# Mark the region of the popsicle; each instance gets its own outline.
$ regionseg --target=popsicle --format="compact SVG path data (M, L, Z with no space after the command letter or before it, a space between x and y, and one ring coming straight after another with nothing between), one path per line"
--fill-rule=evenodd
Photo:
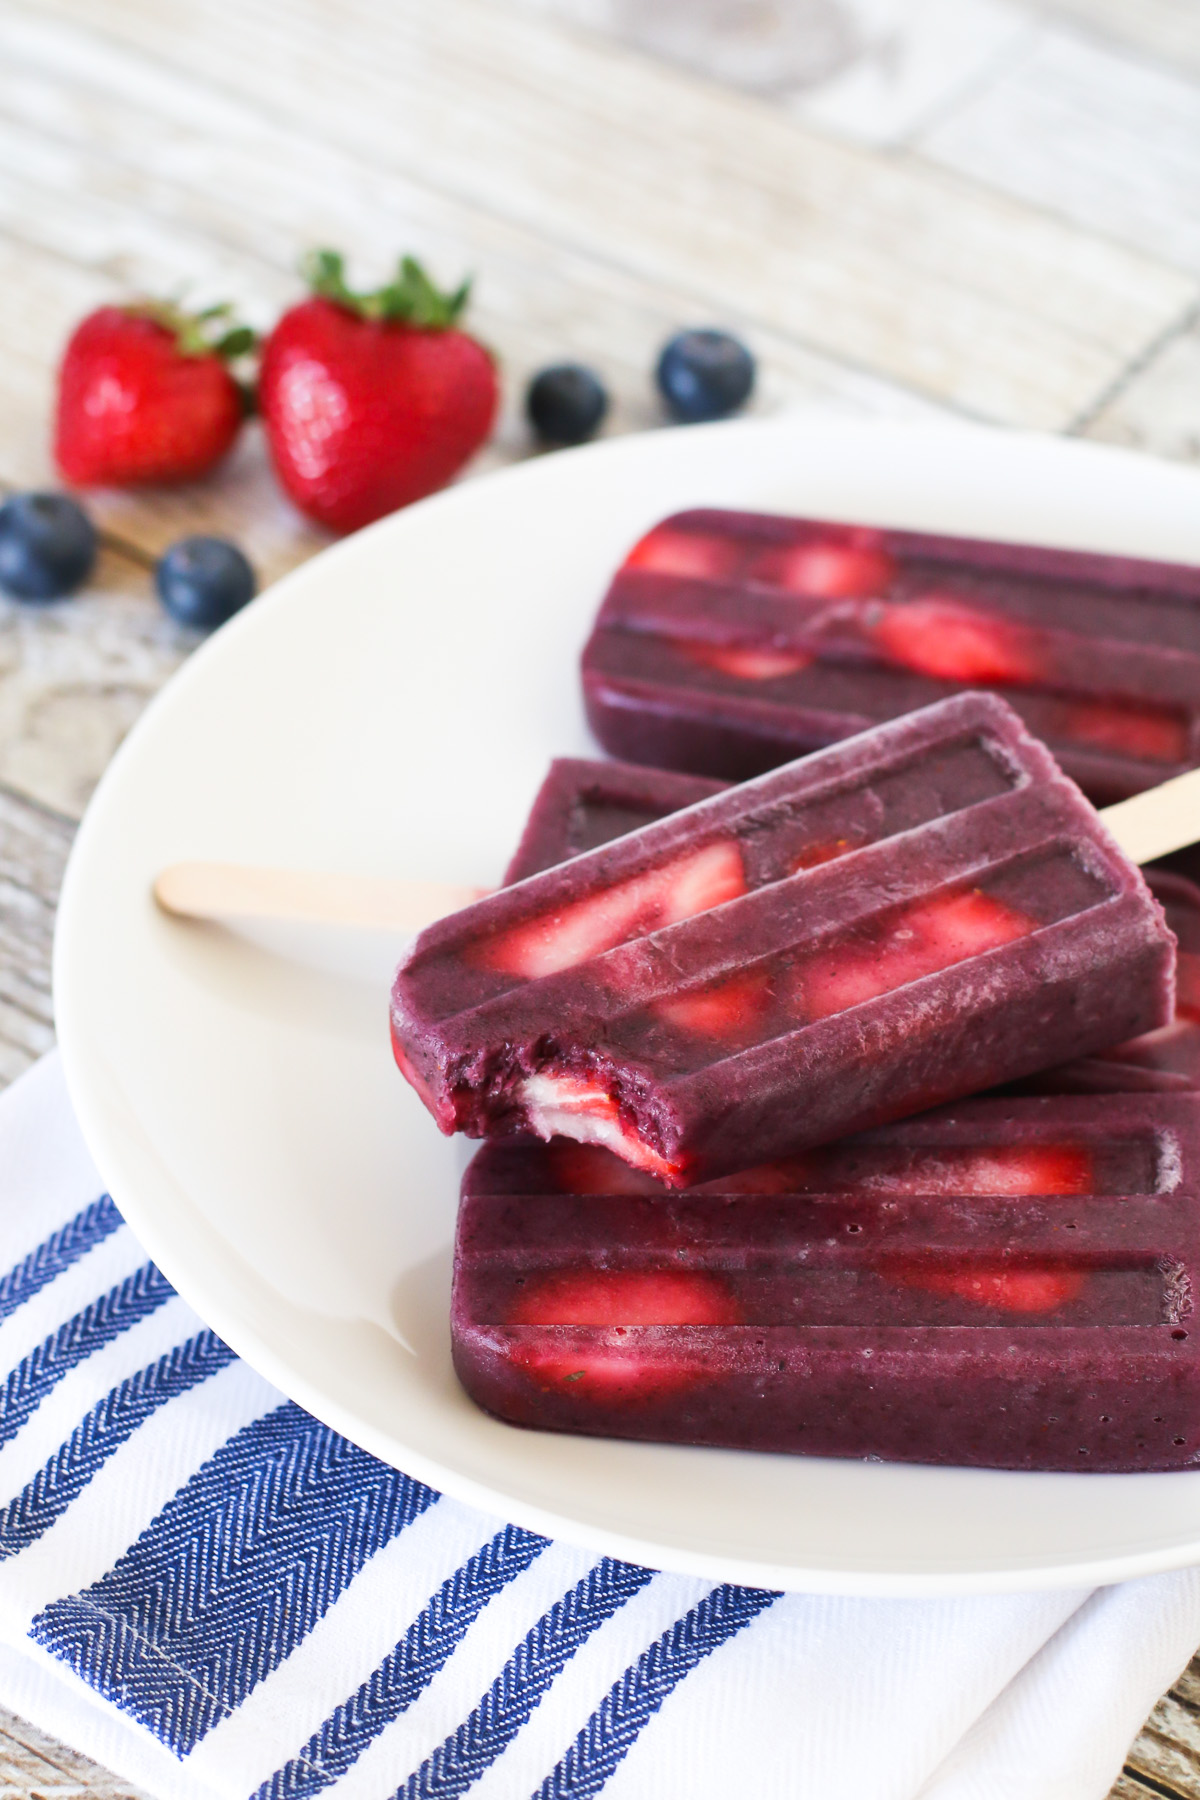
M505 889L424 930L399 968L392 991L392 1031L397 1062L444 1131L493 1136L525 1131L601 1143L673 1186L684 1187L1085 1055L1170 1021L1175 943L1142 878L1047 752L997 696L966 693L718 795Z
M1200 887L1175 870L1200 863L1195 851L1186 851L1144 869L1145 878L1178 942L1175 1014L1170 1024L1098 1054L1041 1073L1015 1085L1025 1092L1066 1093L1200 1090ZM643 766L587 759L556 759L536 799L520 847L504 878L509 884L663 816L728 785Z
M740 780L964 688L997 687L1094 801L1107 802L1153 786L1200 761L1200 569L1136 559L711 509L680 514L655 527L630 552L607 593L582 662L589 721L603 746L618 758Z
M535 799L517 850L506 871L503 883L511 884L721 792L728 784L720 781L614 761L556 758Z
M459 1217L452 1316L454 1363L466 1391L488 1411L517 1424L587 1434L833 1456L1044 1470L1169 1470L1200 1464L1200 1333L1193 1306L1200 1269L1200 1096L1150 1095L971 1101L677 1195L595 1146L519 1139L489 1141L467 1169Z

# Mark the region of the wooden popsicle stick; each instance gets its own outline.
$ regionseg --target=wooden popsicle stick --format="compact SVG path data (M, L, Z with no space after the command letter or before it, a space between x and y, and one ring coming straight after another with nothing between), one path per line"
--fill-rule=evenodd
M1101 810L1100 818L1132 861L1144 863L1200 841L1200 769L1189 771L1158 786Z
M488 890L460 884L340 875L197 861L176 864L162 870L153 887L157 903L171 915L219 922L233 918L262 918L410 933L482 897ZM1143 863L1200 841L1200 768L1103 810L1099 816L1132 860Z
M481 897L487 890L466 885L419 880L386 879L198 861L173 864L159 873L152 892L161 908L175 916L212 921L259 918L411 933Z

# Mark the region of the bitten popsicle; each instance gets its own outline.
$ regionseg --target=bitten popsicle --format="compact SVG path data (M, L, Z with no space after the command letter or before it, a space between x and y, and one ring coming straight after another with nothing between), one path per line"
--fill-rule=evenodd
M819 1455L1040 1470L1174 1470L1200 1464L1200 1334L1193 1309L1200 1272L1200 1096L1141 1095L974 1100L677 1195L592 1145L519 1139L487 1143L466 1171L459 1217L452 1316L454 1363L467 1393L496 1416L526 1426L606 1436Z
M582 661L589 721L604 747L618 757L729 779L744 778L965 688L998 688L1094 801L1107 802L1154 786L1200 761L1200 569L1128 558L710 509L677 515L656 526L631 551L610 586Z
M1175 1014L1170 1024L1098 1054L1035 1075L1021 1085L1025 1091L1047 1093L1133 1092L1146 1091L1183 1092L1200 1090L1200 886L1177 871L1180 866L1200 866L1194 850L1144 868L1145 879L1177 941ZM586 759L555 759L535 800L518 850L504 876L507 885L724 789L728 784L637 765Z
M700 803L493 895L424 930L398 970L391 1000L396 1060L443 1130L482 1136L528 1131L601 1143L673 1186L684 1187L1087 1054L1168 1022L1173 1004L1174 941L1141 876L1051 757L997 696L967 693Z

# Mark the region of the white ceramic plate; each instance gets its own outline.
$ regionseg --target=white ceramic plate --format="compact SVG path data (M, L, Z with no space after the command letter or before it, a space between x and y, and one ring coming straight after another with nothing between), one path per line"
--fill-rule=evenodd
M242 936L165 921L150 902L151 878L164 863L194 857L385 874L497 880L551 755L589 753L575 667L606 577L630 542L662 513L696 504L731 504L1200 561L1200 478L1186 470L1096 446L974 429L804 420L663 431L538 460L437 496L333 548L277 585L195 655L135 728L95 795L70 863L59 920L55 973L58 1022L71 1091L89 1144L121 1209L166 1275L237 1351L303 1405L380 1457L474 1505L631 1560L747 1584L885 1595L1089 1584L1200 1561L1200 1475L1036 1475L866 1464L592 1440L515 1430L483 1416L458 1389L450 1367L447 1321L452 1223L465 1146L444 1140L392 1066L386 1026L389 944Z

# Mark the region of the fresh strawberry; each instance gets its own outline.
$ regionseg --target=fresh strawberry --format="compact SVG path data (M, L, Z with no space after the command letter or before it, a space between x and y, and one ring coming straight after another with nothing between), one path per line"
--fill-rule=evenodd
M468 297L468 283L450 296L440 293L412 258L403 258L394 281L374 294L357 295L346 287L341 256L325 250L311 257L307 271L314 294L282 315L263 348L258 397L272 458L281 483L301 512L337 532L352 531L445 485L487 437L496 413L499 386L492 357L478 342L456 327Z
M1053 1265L1014 1267L967 1262L953 1267L926 1266L919 1262L893 1259L883 1266L880 1272L899 1282L932 1293L956 1297L984 1306L1015 1313L1042 1314L1053 1312L1079 1297L1085 1278L1083 1271Z
M1040 672L1024 631L1017 625L981 613L952 598L933 595L904 604L883 607L872 634L875 646L888 660L935 678L964 683L1020 683L1036 680Z
M1153 762L1169 763L1189 760L1187 725L1181 717L1168 711L1152 707L1089 701L1063 701L1055 712L1054 735L1094 748Z
M896 574L893 559L883 550L867 545L819 540L764 552L749 569L750 578L784 588L794 593L815 598L844 598L882 596Z
M670 525L656 526L637 543L625 558L624 568L683 577L718 580L732 574L741 558L741 547L735 538L716 534L681 530Z
M912 904L895 915L885 932L831 947L801 967L797 997L806 1016L813 1019L837 1013L1030 933L1034 921L979 890L940 895Z
M557 913L537 915L478 944L472 955L478 966L531 979L562 971L612 948L641 933L671 925L746 893L746 885L740 853L732 842L717 842L564 906Z
M769 647L757 648L712 644L700 640L688 639L678 641L678 647L694 662L741 680L762 681L796 673L811 665L813 657L800 651L779 649Z
M245 413L244 397L227 364L252 348L255 336L248 328L231 324L228 307L214 307L192 316L167 303L146 302L126 307L107 306L85 317L69 339L60 368L54 450L58 466L66 480L83 486L178 482L200 477L222 459L233 445Z

